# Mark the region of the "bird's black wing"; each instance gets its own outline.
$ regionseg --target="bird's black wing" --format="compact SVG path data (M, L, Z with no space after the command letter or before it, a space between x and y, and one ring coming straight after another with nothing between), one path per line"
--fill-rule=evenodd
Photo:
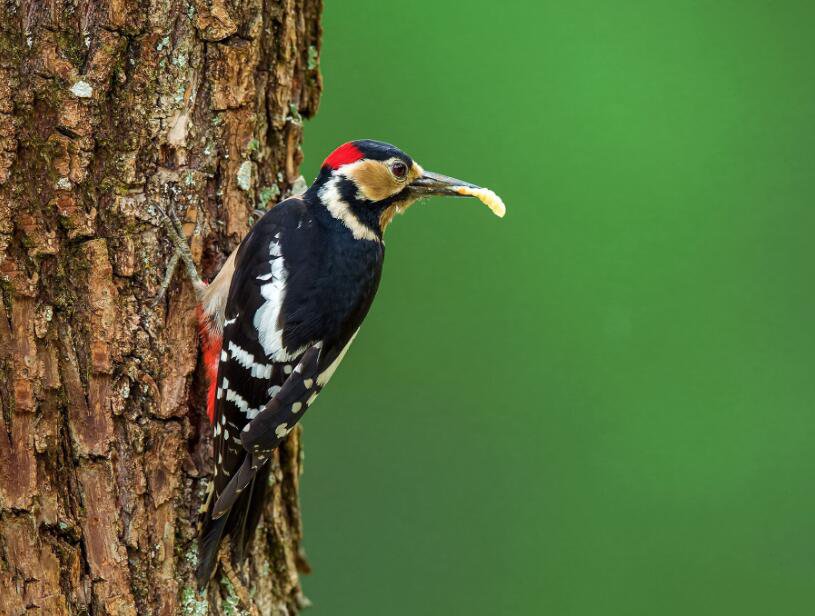
M318 371L321 343L317 343L307 350L275 396L270 400L262 412L244 426L240 436L245 453L241 467L233 475L215 503L211 515L214 521L230 511L243 493L254 479L258 469L264 466L271 454L287 436L319 393L321 387L318 383Z
M214 488L199 547L198 582L205 587L214 568L222 537L232 535L233 556L240 561L259 516L265 489L268 457L290 431L339 364L369 308L379 281L383 253L380 243L355 241L350 233L333 235L325 230L325 221L315 220L307 202L290 198L269 211L255 226L239 247L226 307L222 352L218 370L215 411L216 461ZM363 267L349 269L349 262Z
M235 558L240 561L258 519L265 492L268 467L261 468L250 483L231 503L228 516L222 507L218 516L213 515L215 506L247 456L240 437L244 427L263 411L293 373L307 348L318 341L314 340L284 344L285 316L282 306L285 295L308 294L308 288L292 288L291 282L309 278L307 272L315 269L320 253L317 234L305 203L297 199L290 199L277 205L258 222L239 246L227 301L221 353L218 366L214 421L214 473L211 486L212 493L201 533L198 576L200 586L206 585L215 566L219 545L226 534L231 535ZM286 244L297 246L295 250L286 250Z

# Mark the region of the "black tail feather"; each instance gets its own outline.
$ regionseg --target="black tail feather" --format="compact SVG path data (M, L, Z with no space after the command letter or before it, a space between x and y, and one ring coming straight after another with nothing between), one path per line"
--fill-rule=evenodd
M213 521L207 514L207 520L202 529L201 536L199 540L199 557L196 575L199 590L205 589L208 584L217 563L219 548L229 516L224 516Z
M255 476L257 469L263 464L248 454L244 458L243 463L231 478L227 485L216 499L210 513L213 519L219 518L227 514L234 508L237 501L243 497L250 483Z
M233 538L233 562L238 566L245 557L248 545L251 541L263 510L270 468L268 464L259 469L249 488L245 492L246 503L239 503L241 514L235 521L235 529L228 531Z
M213 498L200 534L199 547L199 562L196 575L199 589L203 590L208 584L217 565L220 545L225 535L230 537L232 560L236 565L241 563L245 556L247 547L252 538L262 512L270 468L266 463L257 471L247 488L241 492L231 508L217 519L211 519L216 499Z

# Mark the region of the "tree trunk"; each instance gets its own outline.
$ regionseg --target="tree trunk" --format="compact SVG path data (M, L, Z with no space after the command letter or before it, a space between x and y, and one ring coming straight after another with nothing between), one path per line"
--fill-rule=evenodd
M204 278L211 278L262 210L299 185L301 118L315 113L321 86L318 66L321 0L42 0L0 3L0 411L0 614L117 614L296 613L303 600L299 584L301 525L298 504L300 433L295 430L274 461L267 507L244 568L215 576L207 597L194 592L197 520L210 470L211 433L204 411L205 376L198 362L194 295L180 267L164 299L152 305L174 253L156 207L177 212L184 222Z

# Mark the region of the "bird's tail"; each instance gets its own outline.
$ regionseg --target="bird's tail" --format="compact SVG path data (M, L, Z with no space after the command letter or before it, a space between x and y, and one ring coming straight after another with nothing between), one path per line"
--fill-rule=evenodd
M228 520L228 516L224 516L216 520L212 520L207 513L207 519L203 525L199 541L199 557L196 575L199 590L205 589L208 584L216 566L219 549Z
M258 470L246 489L240 495L228 511L216 518L212 517L216 499L211 499L200 534L199 543L199 556L196 576L199 589L203 590L208 584L217 566L220 547L224 537L230 537L232 561L237 566L242 562L262 512L270 468L268 464Z

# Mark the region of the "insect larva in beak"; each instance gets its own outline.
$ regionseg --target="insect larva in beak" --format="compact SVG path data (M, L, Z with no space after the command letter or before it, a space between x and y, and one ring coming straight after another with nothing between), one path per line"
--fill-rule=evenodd
M506 210L505 204L497 194L486 188L473 188L466 186L457 186L453 188L459 195L471 196L476 198L489 207L489 208L497 217L504 217Z

